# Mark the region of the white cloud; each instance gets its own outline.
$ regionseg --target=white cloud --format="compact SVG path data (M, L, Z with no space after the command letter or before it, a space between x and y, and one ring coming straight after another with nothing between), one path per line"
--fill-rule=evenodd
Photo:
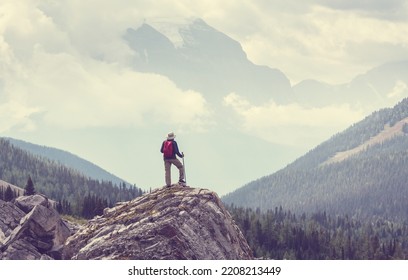
M306 108L298 104L279 105L272 101L261 106L254 105L235 93L231 93L224 98L224 105L231 108L237 115L240 119L241 129L248 134L255 135L270 142L286 145L302 146L307 147L317 142L322 141L353 123L362 119L365 114L361 111L352 110L350 106L346 104L339 106L328 106L320 108Z
M31 115L38 112L40 109L29 107L19 102L11 101L7 101L9 102L0 104L0 132L4 132L17 126L19 130L24 131L32 131L36 129L36 125L30 118Z
M407 92L408 91L408 87L406 83L404 81L398 80L393 88L387 95L388 98L392 99L397 100L404 96Z
M180 90L167 78L151 74L134 73L130 68L133 53L121 38L127 28L140 26L144 19L164 18L171 21L175 18L195 16L204 18L209 24L239 40L254 62L281 69L293 81L309 78L313 78L332 82L347 81L357 73L365 72L368 68L385 61L389 55L395 60L395 52L382 52L380 56L375 54L388 46L398 46L398 57L403 55L408 46L408 21L394 21L361 15L361 6L355 6L350 2L344 7L335 1L323 5L320 0L308 2L290 1L198 1L193 5L187 0L177 1L143 2L125 1L35 1L31 0L7 1L0 3L2 14L0 18L0 77L4 84L2 100L9 105L17 102L30 113L41 111L43 119L50 123L69 126L144 125L148 121L159 123L164 122L203 129L211 123L211 113L203 97L197 92ZM245 130L257 130L259 134L275 123L269 117L273 111L274 119L290 126L313 126L322 126L320 115L343 116L344 111L351 114L337 126L356 120L360 114L346 107L326 108L307 110L295 104L280 107L273 103L262 106L242 105L247 101L229 96L229 107L245 106L239 114L245 118ZM387 10L392 11L398 6L403 10L407 7L394 0ZM369 52L371 58L363 56Z
M125 9L119 5L92 5L69 1L53 2L47 1L41 2L42 10L36 6L37 1L11 2L2 3L0 10L7 9L7 16L0 18L2 24L0 28L0 78L3 82L1 97L4 109L2 114L11 115L9 125L2 124L2 130L20 125L34 129L33 121L29 121L30 115L41 112L41 118L47 124L62 126L73 128L93 126L142 126L151 123L159 123L191 129L204 130L211 122L211 113L202 95L196 92L180 90L174 83L165 77L153 74L135 73L129 66L133 54L121 37L130 23L126 21L107 13L117 9L129 15L132 9ZM63 7L68 14L58 14Z
M334 1L320 1L316 0L303 3L291 1L253 1L249 4L235 1L235 9L225 9L224 13L215 13L206 18L209 23L240 41L251 60L258 64L265 64L271 67L281 69L289 78L293 84L307 78L312 78L332 83L341 83L348 82L358 74L364 73L369 69L391 60L408 59L408 26L407 15L400 20L393 20L391 14L389 19L385 16L376 17L375 12L382 10L379 1L365 1L364 6L372 5L371 13L362 13L359 5L355 4L353 10L351 0L348 5L349 9L336 9ZM401 5L398 0L393 2L399 2L385 5L390 9L384 9L383 13L393 13L398 8L398 14L408 15L408 5ZM387 51L390 47L392 50L399 49L397 54L393 51Z
M205 100L199 93L191 91L181 91L168 79L159 75L138 73L126 68L91 59L81 59L65 53L51 54L44 52L39 47L34 53L33 59L24 69L26 78L15 77L16 80L6 83L5 91L9 93L12 101L17 96L27 104L42 111L44 120L49 124L74 128L78 127L99 126L122 126L143 125L153 122L182 125L189 127L205 126L210 116Z
M394 19L398 20L403 18L406 14L406 1L404 0L361 0L357 1L353 0L319 0L316 2L323 6L329 7L335 9L350 11L356 11L366 16L390 19Z
M132 53L121 38L127 27L138 27L145 19L150 20L159 19L172 21L187 17L200 17L216 28L241 42L249 57L253 62L282 70L294 84L306 78L312 78L332 83L349 82L353 77L389 60L408 59L408 16L408 6L403 0L381 1L296 1L261 0L251 1L194 1L187 0L137 1L127 0L119 1L23 0L19 1L5 0L0 5L0 9L6 11L0 20L0 30L7 29L8 39L21 46L33 44L33 40L41 40L44 49L51 52L65 48L65 52L73 52L110 62L119 62L124 65L129 64ZM20 52L26 55L31 49L24 47ZM389 47L397 51L383 51Z

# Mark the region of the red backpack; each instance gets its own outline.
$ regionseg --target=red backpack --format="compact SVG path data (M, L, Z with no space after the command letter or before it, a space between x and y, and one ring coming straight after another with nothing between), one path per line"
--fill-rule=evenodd
M164 142L163 152L164 156L164 157L169 158L173 156L173 141L168 141L168 140Z

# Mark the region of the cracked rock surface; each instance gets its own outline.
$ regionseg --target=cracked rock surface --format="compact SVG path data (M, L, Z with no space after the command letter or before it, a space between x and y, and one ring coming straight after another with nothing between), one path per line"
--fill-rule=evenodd
M114 207L105 210L104 215L91 220L66 241L63 253L64 259L137 259L141 260L196 259L251 259L253 255L244 237L216 193L203 189L184 187L176 185L169 188L161 188L128 202L121 203Z
M40 195L34 195L32 196L22 196L17 198L13 203L0 200L0 259L17 260L61 259L63 246L66 240L72 233L53 207L47 197Z

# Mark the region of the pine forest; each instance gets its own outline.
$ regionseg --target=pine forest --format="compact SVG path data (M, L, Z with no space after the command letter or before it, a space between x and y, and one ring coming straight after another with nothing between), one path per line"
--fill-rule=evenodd
M392 222L379 218L368 220L352 218L347 215L330 215L325 212L297 215L280 207L262 213L259 208L255 210L231 206L228 209L239 226L253 251L256 258L265 259L322 260L389 260L406 259L408 255L408 225L404 223Z

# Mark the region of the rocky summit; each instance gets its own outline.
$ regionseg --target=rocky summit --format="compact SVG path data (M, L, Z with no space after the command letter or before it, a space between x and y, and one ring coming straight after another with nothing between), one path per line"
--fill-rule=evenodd
M251 259L253 255L243 235L222 203L217 194L209 190L185 187L176 185L169 188L161 188L128 202L121 203L112 208L105 209L104 214L91 220L73 235L67 239L63 252L64 259L131 259L146 260L215 259Z

